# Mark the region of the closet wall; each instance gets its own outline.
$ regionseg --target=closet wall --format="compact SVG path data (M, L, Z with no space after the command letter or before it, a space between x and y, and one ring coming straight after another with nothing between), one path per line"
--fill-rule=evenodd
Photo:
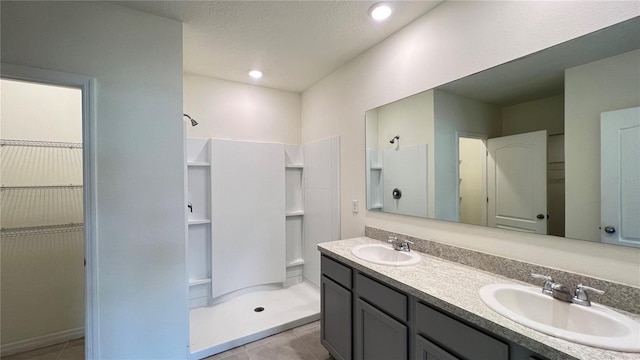
M1 201L0 212L1 293L0 306L2 355L8 354L84 336L84 273L82 160L81 105L81 90L14 81L2 80L2 121L0 125L0 186Z

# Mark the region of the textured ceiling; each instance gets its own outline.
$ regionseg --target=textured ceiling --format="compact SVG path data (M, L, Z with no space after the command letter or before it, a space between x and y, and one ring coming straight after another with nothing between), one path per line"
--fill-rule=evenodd
M392 16L384 22L376 22L368 16L368 8L378 1L118 1L113 4L176 20L184 23L184 72L296 92L301 92L366 50L373 46L436 6L443 1L398 1L388 2L395 8ZM261 69L265 74L261 80L251 80L246 73L253 68Z

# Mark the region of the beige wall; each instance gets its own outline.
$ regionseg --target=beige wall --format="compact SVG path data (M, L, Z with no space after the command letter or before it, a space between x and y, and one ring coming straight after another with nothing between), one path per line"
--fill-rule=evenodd
M432 90L382 106L377 109L378 117L378 136L377 149L383 149L396 148L395 144L390 143L391 138L397 135L400 136L399 145L406 146L421 144L432 144L429 140L430 135L433 131L433 124L429 122L430 115L433 111L433 99Z
M566 70L565 75L565 117L566 193L566 236L570 237L600 241L600 113L608 111L640 106L640 50L631 52Z
M7 139L66 142L82 143L81 93L79 89L29 83L3 79L0 83L0 108L2 112L2 121L0 121L0 138Z
M501 125L502 131L501 136L505 136L543 130L547 130L547 134L558 134L564 132L564 95L558 95L502 108L502 121Z
M460 178L460 221L466 224L486 225L486 174L484 167L486 163L486 147L480 139L459 138Z
M362 236L366 225L427 238L463 247L634 285L640 287L640 249L626 248L547 236L519 234L502 230L367 211L352 214L350 206L352 200L365 201L364 179L365 137L362 130L365 111L531 53L639 15L637 4L626 2L506 2L445 2L403 29L339 69L304 92L302 99L302 142L334 135L341 136L341 238Z
M187 136L192 137L218 138L247 141L272 142L278 142L290 144L300 144L301 94L250 85L190 74L184 74L184 112L197 120L199 124L194 127L188 125Z

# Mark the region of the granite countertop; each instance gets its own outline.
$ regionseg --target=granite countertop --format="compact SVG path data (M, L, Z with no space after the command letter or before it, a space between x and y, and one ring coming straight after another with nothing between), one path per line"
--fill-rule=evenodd
M370 243L385 243L366 237L361 237L317 244L320 252L368 275L388 284L459 317L475 325L551 359L588 359L607 360L640 359L640 353L628 353L605 350L575 343L547 335L519 324L493 311L479 298L479 289L485 285L510 283L531 286L525 283L432 256L421 253L422 259L418 265L403 267L397 267L374 264L360 259L351 254L351 250L354 246ZM640 316L619 310L613 309L639 321Z

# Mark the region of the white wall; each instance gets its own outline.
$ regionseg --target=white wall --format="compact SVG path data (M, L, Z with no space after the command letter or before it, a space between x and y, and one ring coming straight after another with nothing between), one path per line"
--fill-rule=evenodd
M565 123L566 133L565 138L566 172L566 236L597 241L600 237L600 113L613 110L635 107L640 105L640 49L631 52L565 70Z
M99 313L95 315L99 328L99 355L101 359L186 358L188 343L188 298L186 279L184 219L184 156L182 107L182 27L180 23L107 4L91 2L1 2L1 62L93 76L97 79L97 127L96 131L97 201L97 249L98 295Z
M428 238L455 245L629 284L640 287L640 250L546 236L519 234L502 230L366 211L355 214L350 211L351 200L365 201L364 175L365 138L362 132L364 111L514 59L636 16L640 15L636 2L454 2L443 3L408 26L339 69L304 92L302 98L302 142L338 134L341 138L341 238L362 236L366 225Z
M486 138L497 137L500 132L500 115L498 107L480 101L438 90L434 97L434 120L435 154L435 218L445 220L457 221L459 214L457 205L458 201L457 150L457 136L465 134L479 135Z
M243 84L201 76L190 74L184 74L184 112L197 120L199 124L194 127L188 126L188 137L218 138L236 140L267 142L279 142L291 144L300 144L301 95L296 93Z

